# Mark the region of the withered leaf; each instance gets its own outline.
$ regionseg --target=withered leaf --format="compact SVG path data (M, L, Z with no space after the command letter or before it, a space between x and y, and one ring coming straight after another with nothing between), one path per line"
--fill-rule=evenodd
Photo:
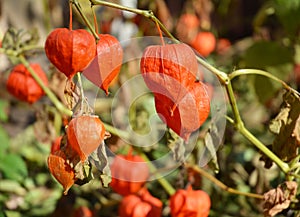
M288 162L297 156L297 150L300 145L299 134L299 125L300 107L300 103L299 96L294 93L290 92L286 92L283 96L283 102L281 106L281 109L279 113L271 122L269 126L270 131L276 135L275 139L274 139L272 147L272 151L276 154L283 160Z
M219 172L219 167L218 163L217 154L216 155L217 150L216 149L217 145L215 145L216 141L215 141L216 139L214 138L218 138L218 129L212 124L205 136L204 141L206 149L206 155L208 155L212 158L211 159L209 162L209 166L213 168L216 174L217 173Z
M55 69L52 73L49 82L49 87L51 90L59 99L64 105L67 105L66 99L64 93L65 95L64 90L66 86L67 79L65 75L57 70Z
M109 187L108 186L111 181L111 173L106 152L105 146L106 146L104 141L102 141L97 150L94 151L89 157L89 161L93 163L99 171L101 173L100 176L100 181L101 181L103 186L105 187Z
M107 96L108 94L108 87L114 80L118 75L121 69L123 57L123 50L121 45L117 39L113 36L109 34L99 34L100 39L97 44L97 54L96 56L87 68L83 71L83 75L89 80L97 86L104 90Z
M217 151L220 144L222 143L223 139L221 125L222 127L221 120L221 113L218 113L211 121L208 129L204 136L204 141L199 143L198 146L198 165L202 167L206 165L208 163L209 167L214 170L215 174L219 172L219 168L217 156Z
M87 183L93 179L92 166L88 161L84 162L78 161L74 168L75 173L76 181L75 183L79 185L83 185Z
M77 104L80 99L80 93L79 89L73 81L68 79L66 83L66 85L64 91L64 95L68 108L68 109L72 110Z
M175 132L170 129L168 131L168 140L167 142L168 146L171 150L172 151L174 160L178 161L179 162L183 162L185 157L184 155L185 153L185 145L183 139L176 134Z
M37 112L36 117L36 121L33 126L34 126L34 132L37 139L39 141L43 143L51 143L56 137L59 127L60 129L61 121L61 117L59 113L54 111L49 111L51 110L46 107L48 106L43 106L43 109L41 109Z
M264 214L266 217L270 217L274 216L290 206L291 201L295 196L297 192L297 183L293 181L286 181L278 186L277 188L273 189L272 189L264 194L264 204L263 206L264 210Z

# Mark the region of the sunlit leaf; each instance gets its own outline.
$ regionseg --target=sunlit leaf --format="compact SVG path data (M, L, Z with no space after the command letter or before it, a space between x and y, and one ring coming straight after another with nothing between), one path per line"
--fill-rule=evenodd
M5 154L5 152L9 146L9 138L6 132L3 128L4 127L0 126L0 139L1 143L0 148L0 158L1 160L1 156Z
M1 100L0 101L0 121L2 121L6 122L8 119L7 111L8 109L8 105L9 105L7 101Z
M0 180L0 192L7 192L14 193L14 194L22 196L26 194L26 189L22 187L20 183L14 180L5 179L1 179L3 180Z
M5 177L9 179L20 181L22 181L27 175L28 174L27 167L24 161L19 155L11 154L7 154L3 156L1 156L0 161L1 162L0 167L0 171L2 171L4 176Z
M279 19L279 20L286 30L291 36L296 36L296 32L299 31L300 21L300 1L298 0L288 0L290 1L282 0L275 0L275 13Z

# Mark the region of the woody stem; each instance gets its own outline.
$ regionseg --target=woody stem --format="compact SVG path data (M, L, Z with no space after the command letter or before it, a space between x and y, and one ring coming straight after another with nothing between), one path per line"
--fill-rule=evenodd
M251 197L259 199L263 199L263 196L258 194L252 193L242 192L235 189L231 188L227 186L216 178L204 170L197 166L186 164L185 166L192 169L194 171L198 173L202 176L208 179L212 182L217 186L221 188L221 189L233 194L243 195L244 196Z

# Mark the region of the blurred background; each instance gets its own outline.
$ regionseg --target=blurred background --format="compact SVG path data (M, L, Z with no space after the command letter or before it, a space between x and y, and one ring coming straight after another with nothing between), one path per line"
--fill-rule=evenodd
M300 80L300 0L145 0L141 1L135 0L112 1L113 2L140 9L151 10L174 36L192 47L211 64L228 73L240 68L256 68L266 70L299 90ZM0 53L0 217L62 216L66 217L85 216L102 216L111 217L118 216L118 206L122 197L108 188L102 188L100 181L96 179L85 185L72 187L67 196L62 196L62 188L50 175L46 162L52 143L61 132L63 117L58 117L46 97L32 105L17 100L6 92L5 82L14 64L5 55ZM223 143L217 151L217 160L204 168L209 172L230 187L243 191L261 194L281 183L284 178L274 165L266 169L259 153L248 141L235 131L233 126L227 124ZM0 42L10 27L33 32L38 38L38 45L43 46L47 36L53 28L64 27L69 28L69 9L67 0L0 0ZM273 144L274 136L268 129L268 124L279 112L283 92L281 86L265 78L257 76L239 76L233 83L240 111L247 127L255 136L268 145ZM120 41L139 36L157 36L158 34L154 23L145 17L102 6L95 6L99 32L115 35ZM261 207L255 199L231 194L220 189L201 176L194 174L194 187L203 189L210 195L212 202L210 216L263 216ZM94 111L105 121L109 122L110 103L114 94L126 79L140 72L138 65L132 64L123 70L111 90L112 94L109 98L99 94ZM30 55L29 60L39 62L45 70L50 80L50 87L62 101L64 83L62 78L57 78L57 71L50 66L43 52L39 51ZM163 216L170 216L168 205L168 196L156 180L146 184L149 191L164 203ZM176 188L182 188L192 174L180 168L165 178ZM118 152L124 144L113 136L107 142L112 151ZM154 158L168 149L159 143L155 149L147 150L147 155ZM78 0L89 19L93 20L89 0ZM73 29L86 28L80 16L74 11ZM292 210L285 210L280 216L293 216L296 212ZM93 89L92 85L87 85L85 89L87 93Z

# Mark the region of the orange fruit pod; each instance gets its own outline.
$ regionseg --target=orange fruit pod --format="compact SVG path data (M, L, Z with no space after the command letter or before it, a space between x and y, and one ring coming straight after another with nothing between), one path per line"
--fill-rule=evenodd
M138 194L132 194L128 195L123 198L119 207L119 216L122 217L157 217L161 216L162 208L162 203L159 199L152 196L146 188L142 188Z
M75 175L74 170L67 162L65 154L60 150L58 151L57 151L53 154L51 153L48 158L47 162L50 173L54 176L57 181L63 186L65 196L67 194L69 189L71 188L75 181Z
M57 28L52 31L48 36L45 43L45 52L50 62L70 79L75 75L75 73L83 71L89 64L92 61L96 54L96 42L94 37L87 31L83 29L71 30L64 28Z
M189 186L186 190L182 189L177 190L175 194L171 196L170 201L171 216L174 217L207 217L209 214L211 203L211 201L209 195L205 192L201 190L193 190L191 186Z
M27 69L23 64L19 64L14 67L10 73L8 78L6 84L7 91L18 99L27 102L31 104L37 101L38 100L45 94L43 90L40 86L31 75L29 71ZM48 85L48 79L45 73L39 64L31 63L30 66L45 85Z
M111 166L111 170L112 180L110 186L114 191L124 196L134 193L138 192L143 186L147 180L149 176L149 169L146 163L143 158L137 155L133 155L130 153L126 155L116 155L116 156Z
M191 46L200 53L203 57L207 57L210 54L215 50L217 41L213 33L211 32L199 32L194 39L194 40L191 41Z
M198 70L198 65L196 57L192 49L188 45L184 44L172 44L170 45L165 45L161 46L157 45L147 47L144 52L140 62L140 69L145 82L149 89L153 92L159 92L157 93L167 92L171 95L172 99L179 100L186 94L183 89L191 85L196 81L196 77Z
M96 56L91 63L83 72L84 76L93 83L97 86L104 90L107 95L108 93L108 87L117 76L120 71L122 64L123 54L123 50L119 42L114 36L107 34L99 34L100 39L97 44L97 52Z
M105 128L102 122L97 115L83 115L74 118L70 121L66 130L67 137L66 154L74 153L79 156L81 161L84 162L92 152L96 150L103 140L105 133Z
M175 102L167 96L162 94L155 94L155 105L156 111L161 119L165 122L168 127L169 127L176 133L186 141L188 141L190 134L198 129L205 121L208 117L210 112L210 101L206 85L201 82L196 82L188 89L186 94L179 102ZM175 104L176 108L172 110Z

